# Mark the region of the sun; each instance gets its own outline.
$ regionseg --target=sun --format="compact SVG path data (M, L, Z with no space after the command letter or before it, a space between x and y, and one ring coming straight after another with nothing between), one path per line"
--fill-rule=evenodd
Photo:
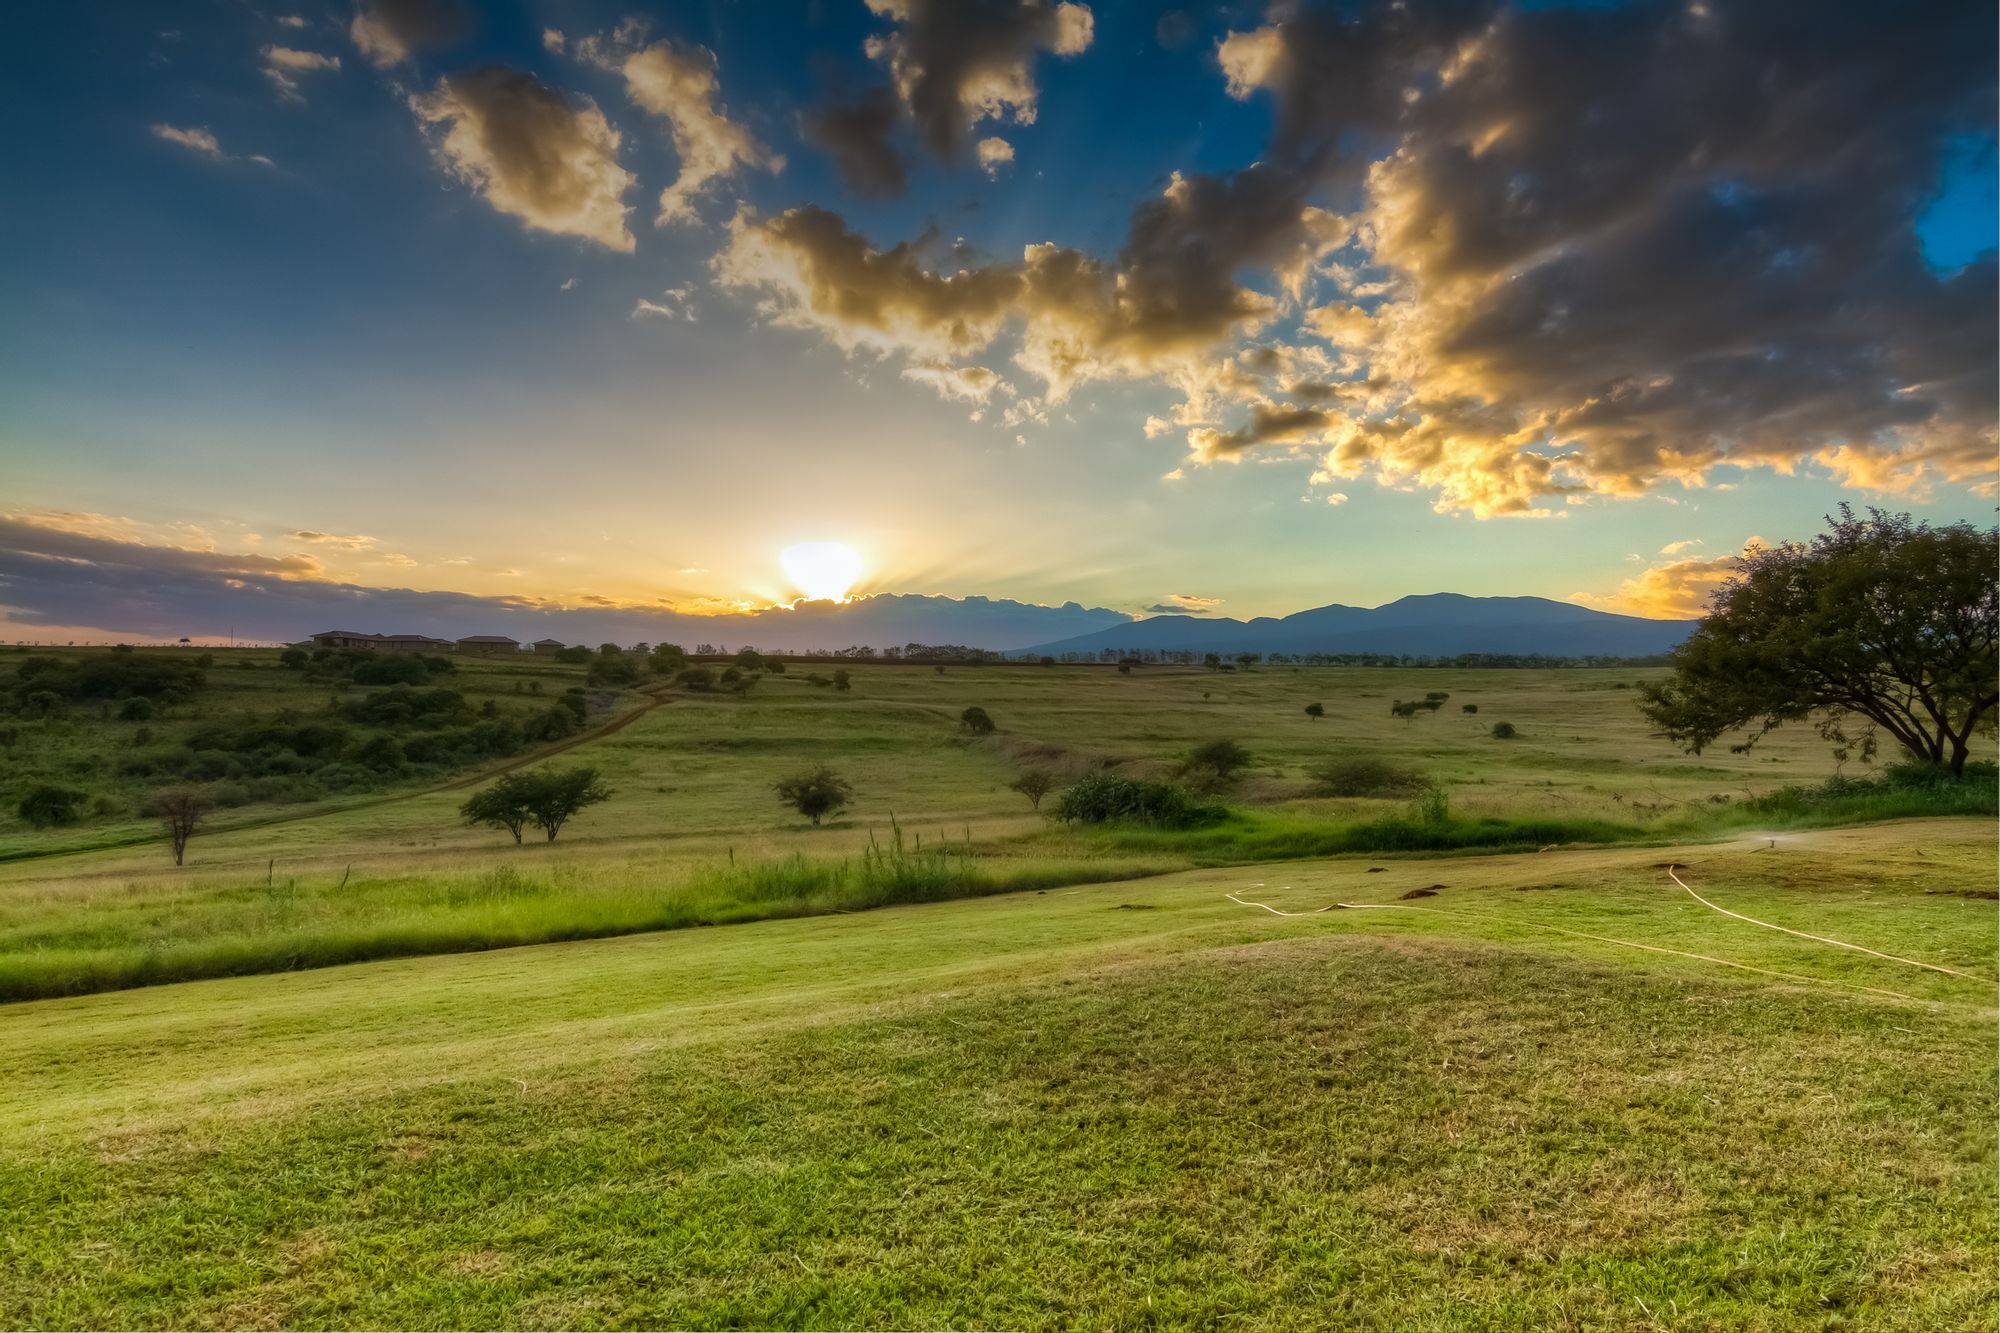
M786 547L780 554L781 563L789 579L809 600L842 601L862 574L862 559L854 549L841 543L823 542L807 542Z

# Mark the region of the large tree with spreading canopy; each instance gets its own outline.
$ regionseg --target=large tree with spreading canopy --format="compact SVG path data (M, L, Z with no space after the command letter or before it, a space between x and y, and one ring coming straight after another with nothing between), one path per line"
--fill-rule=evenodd
M1671 679L1643 689L1644 712L1668 737L1696 753L1731 732L1746 731L1740 751L1783 723L1812 719L1840 756L1872 757L1880 732L1922 761L1962 774L1976 737L1991 733L1999 694L1995 612L2000 611L2000 533L1963 523L1937 528L1873 508L1861 519L1845 505L1813 541L1749 550L1736 574L1713 595L1707 616L1674 655Z

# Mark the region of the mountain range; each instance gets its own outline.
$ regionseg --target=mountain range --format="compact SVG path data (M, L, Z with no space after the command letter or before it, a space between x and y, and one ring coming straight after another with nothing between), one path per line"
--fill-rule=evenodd
M1200 653L1373 654L1444 657L1466 654L1534 654L1553 657L1649 656L1667 652L1684 640L1698 622L1690 620L1654 620L1614 614L1538 597L1475 597L1452 593L1409 596L1373 609L1334 604L1282 616L1246 620L1166 614L1019 649L1020 655L1100 654L1105 651L1191 651Z

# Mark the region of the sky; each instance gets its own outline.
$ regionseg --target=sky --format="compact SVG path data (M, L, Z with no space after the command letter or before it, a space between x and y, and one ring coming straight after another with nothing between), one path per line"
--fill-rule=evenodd
M1206 6L970 0L714 0L710 3L195 0L23 9L0 66L0 578L0 638L301 636L367 614L359 630L422 629L428 607L508 631L520 614L696 617L783 605L800 595L779 554L799 542L845 543L863 562L857 591L1245 617L1439 591L1547 596L1640 615L1691 615L1746 543L1808 537L1842 501L1990 524L1995 492L1995 16L1991 3L1367 3Z

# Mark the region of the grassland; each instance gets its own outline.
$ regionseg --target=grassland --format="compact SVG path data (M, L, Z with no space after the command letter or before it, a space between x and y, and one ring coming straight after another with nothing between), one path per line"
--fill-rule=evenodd
M1811 733L1773 737L1768 751L1688 757L1649 737L1631 699L1637 672L1264 669L1238 674L1147 667L1127 677L1103 667L855 668L851 693L813 688L799 671L767 678L748 698L655 694L564 756L602 769L615 797L572 824L557 845L521 846L456 819L467 779L356 803L329 802L223 823L195 839L186 869L172 868L155 836L74 855L27 856L38 844L1 842L23 858L0 866L0 999L766 918L1120 878L1196 866L1345 854L1513 848L1690 837L1813 822L1809 812L1768 815L1745 798L1826 775L1831 765ZM1225 797L1237 812L1221 825L1192 832L1052 828L1007 783L1029 765L1071 776L1108 762L1127 774L1166 776L1189 747L1224 736L1242 741L1255 762ZM1404 798L1317 797L1310 770L1330 756L1383 758L1448 787L1456 817L1447 824L1409 825ZM772 796L775 779L817 762L834 766L855 784L858 804L828 828L811 828ZM517 694L521 671L563 679L556 664L472 664L467 682L498 695ZM1448 692L1445 709L1406 722L1389 715L1392 700ZM1002 729L987 739L964 735L956 718L972 702L990 710ZM871 861L868 847L897 839L918 854ZM1925 808L1891 802L1846 813L1894 817ZM276 668L239 672L222 665L220 680L279 678ZM1493 721L1511 720L1522 735L1504 742L1490 736ZM1303 703L1322 702L1326 717L1308 718Z
M338 810L363 811L406 793L504 766L552 746L522 745L517 753L464 763L404 764L387 771L328 757L287 763L277 772L245 774L247 755L201 754L210 767L191 778L174 775L203 737L260 724L294 725L332 719L337 709L383 692L327 675L283 668L277 650L237 649L198 653L185 650L136 650L130 658L186 665L207 660L202 686L188 699L147 707L144 717L124 717L118 699L83 699L50 716L0 716L0 859L153 842L158 831L144 808L153 790L192 781L207 787L220 801L211 829L247 829ZM462 695L467 709L518 723L550 708L563 690L586 685L586 669L526 653L503 658L442 657L452 670L430 683ZM35 829L17 815L19 797L43 783L80 791L87 797L75 824ZM603 730L654 702L634 690L595 689L588 692L587 731ZM52 657L76 663L113 658L111 649L39 651L0 650L0 703L5 701L25 663ZM409 739L407 731L341 718L355 746L374 738Z
M0 1007L0 1322L10 1326L516 1326L1926 1330L1994 1327L1994 856L1989 823L1958 819L1675 846L1460 858L1297 862L795 920L222 980ZM1665 878L1666 863L1727 909L1990 979L1933 972L1759 928L1703 908ZM1386 906L1282 918L1229 895L1298 912L1340 902Z

